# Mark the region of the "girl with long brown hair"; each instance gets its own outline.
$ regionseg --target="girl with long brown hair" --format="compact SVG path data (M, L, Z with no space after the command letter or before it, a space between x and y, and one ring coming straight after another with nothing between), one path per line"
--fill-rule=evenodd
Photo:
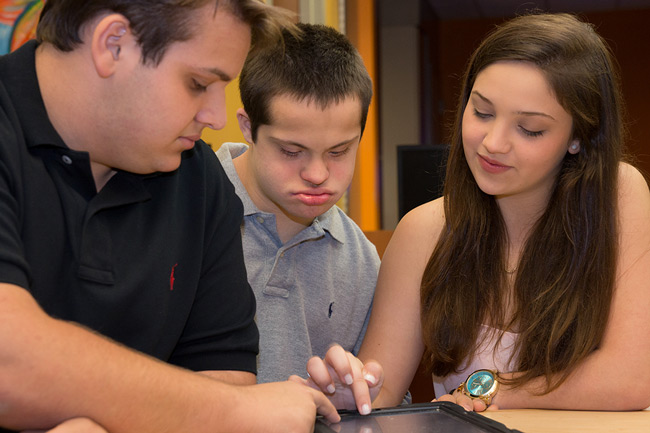
M487 406L608 410L642 409L650 405L650 206L650 194L644 177L623 159L624 128L622 102L614 59L606 44L590 25L569 14L536 14L517 17L494 29L473 53L466 71L451 140L443 197L416 208L404 217L395 231L383 259L369 328L358 360L335 346L324 360L310 360L310 377L323 391L336 384L333 400L340 406L368 407L371 392L376 407L400 404L422 357L432 372L437 398L454 401L471 410L485 410Z

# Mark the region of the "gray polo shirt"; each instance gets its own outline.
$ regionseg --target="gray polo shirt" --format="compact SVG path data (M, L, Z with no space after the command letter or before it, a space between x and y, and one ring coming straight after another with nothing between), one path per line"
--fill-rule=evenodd
M242 237L248 280L254 291L257 302L256 320L260 334L260 353L258 357L258 383L285 380L293 373L306 378L306 364L311 356L323 356L331 344L335 342L356 354L362 341L370 311L380 262L376 249L359 228L341 209L336 206L314 220L312 224L283 245L276 230L275 214L260 211L251 200L236 172L232 159L247 151L248 145L240 143L224 143L216 153L244 206L244 221L242 227Z

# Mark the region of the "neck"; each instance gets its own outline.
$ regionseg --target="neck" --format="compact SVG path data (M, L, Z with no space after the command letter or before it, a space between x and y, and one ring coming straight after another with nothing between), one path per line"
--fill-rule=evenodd
M280 238L283 244L290 240L304 229L310 225L312 221L308 223L304 223L293 220L287 216L283 213L275 213L276 217L276 227Z
M36 72L41 93L47 113L51 123L66 145L72 150L89 152L91 162L91 169L95 182L98 191L102 189L115 172L111 168L93 161L93 139L96 135L97 123L94 107L99 99L94 92L93 73L84 73L84 68L88 67L87 63L82 52L83 47L75 49L71 52L61 52L50 44L44 43L38 47L35 58Z
M530 232L546 209L549 198L549 194L541 195L537 194L534 196L525 196L519 195L511 196L497 197L496 200L506 227L511 251L513 246L521 246L526 240Z
M537 198L514 196L497 198L497 202L504 222L507 235L506 253L504 259L504 267L503 271L507 274L508 279L511 285L517 273L523 248L535 225L545 209L547 201ZM544 202L544 206L539 205Z
M75 150L84 150L81 137L85 136L83 119L87 116L88 111L84 104L93 97L85 93L85 81L80 79L76 86L71 81L71 77L76 76L74 63L78 62L78 56L76 52L65 53L58 50L47 42L38 47L35 58L36 72L41 93L48 116L52 124L67 146Z
M93 162L91 162L91 169L95 183L97 191L101 191L111 178L115 175L116 171L104 165Z

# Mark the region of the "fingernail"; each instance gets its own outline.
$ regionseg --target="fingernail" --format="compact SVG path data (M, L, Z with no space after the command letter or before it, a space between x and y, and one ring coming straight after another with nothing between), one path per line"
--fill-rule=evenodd
M371 409L369 405L368 404L364 404L361 409L360 412L362 415L366 415L370 413L371 411Z
M327 386L327 391L331 394L333 394L335 391L335 386L331 384Z
M351 385L353 383L353 379L351 375L349 374L347 375L346 375L344 379L346 383L346 384Z
M364 377L366 381L370 382L373 385L375 385L377 381L377 380L374 376L370 374L366 374Z

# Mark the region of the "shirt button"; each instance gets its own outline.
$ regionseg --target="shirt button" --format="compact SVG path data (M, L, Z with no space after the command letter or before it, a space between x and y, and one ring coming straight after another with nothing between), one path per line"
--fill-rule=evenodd
M72 160L69 156L65 155L63 155L62 158L62 160L65 164L70 165L72 164Z
M260 216L257 216L256 219L260 224L264 223L264 218Z

